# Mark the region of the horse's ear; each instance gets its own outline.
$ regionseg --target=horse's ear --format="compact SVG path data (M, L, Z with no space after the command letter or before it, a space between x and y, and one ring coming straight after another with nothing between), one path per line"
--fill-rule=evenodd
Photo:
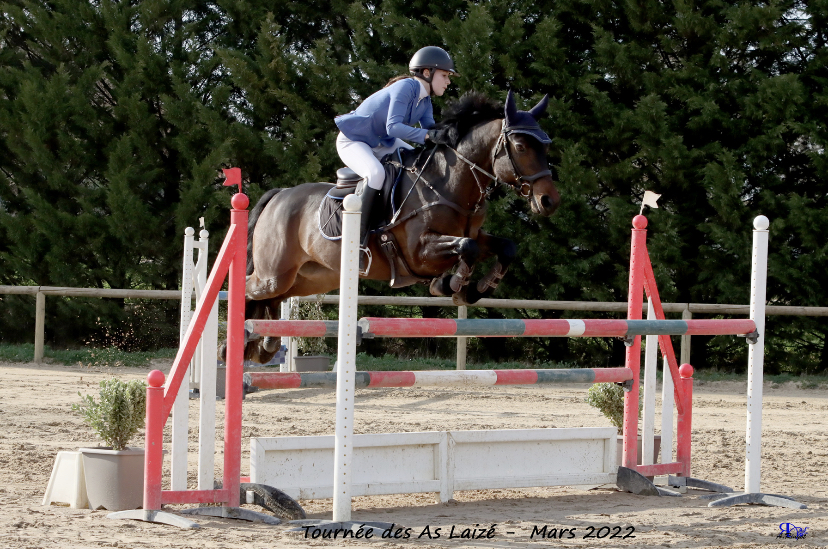
M518 111L515 102L514 97L510 89L507 94L507 98L505 106L505 111L506 127L511 126L510 121L515 120Z
M546 94L539 102L536 106L532 108L529 112L536 121L545 113L548 103L548 94Z

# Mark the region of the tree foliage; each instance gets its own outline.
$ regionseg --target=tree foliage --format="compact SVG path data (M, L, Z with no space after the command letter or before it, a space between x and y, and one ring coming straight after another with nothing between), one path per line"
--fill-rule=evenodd
M349 111L391 77L404 72L411 53L425 45L442 45L452 53L459 73L450 97L472 89L500 98L514 89L524 109L549 93L549 115L541 124L553 139L549 157L564 201L555 217L532 218L523 199L505 192L491 204L487 228L519 243L520 257L496 296L535 299L622 301L626 299L630 224L645 189L662 194L659 210L649 211L649 247L663 301L746 304L748 297L752 219L762 213L771 219L769 303L817 306L825 304L826 160L826 3L793 0L731 3L640 0L470 1L291 2L178 0L113 1L15 0L3 2L0 34L0 258L0 283L99 287L178 288L182 229L203 216L215 236L225 229L227 197L216 176L219 166L241 165L253 200L268 188L331 179L338 166L333 116ZM828 327L820 320L771 317L768 323L768 370L815 371L828 369ZM475 341L472 351L482 357L519 356L542 360L575 360L595 366L622 360L620 342L546 339L530 342ZM71 339L98 317L115 327L129 316L128 303L66 302L53 314L82 321L50 326L51 338ZM743 369L743 341L696 337L694 364ZM4 337L27 338L31 305L8 300L17 322L0 321ZM472 315L535 315L536 311L477 310ZM365 284L366 293L388 293L381 284ZM436 100L438 114L447 97ZM424 296L424 287L407 291Z

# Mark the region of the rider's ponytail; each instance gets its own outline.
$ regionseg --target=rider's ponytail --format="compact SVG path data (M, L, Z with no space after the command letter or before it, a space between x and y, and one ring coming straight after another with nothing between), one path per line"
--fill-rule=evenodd
M415 76L408 74L410 75L400 75L393 77L388 81L384 87L385 88L386 88L395 83L401 80L412 78Z

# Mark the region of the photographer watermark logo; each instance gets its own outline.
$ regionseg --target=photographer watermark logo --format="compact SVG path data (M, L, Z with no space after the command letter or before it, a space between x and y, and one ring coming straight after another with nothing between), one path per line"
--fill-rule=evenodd
M806 536L808 527L799 527L791 523L788 522L779 524L780 533L776 536L777 538L796 539L804 539Z

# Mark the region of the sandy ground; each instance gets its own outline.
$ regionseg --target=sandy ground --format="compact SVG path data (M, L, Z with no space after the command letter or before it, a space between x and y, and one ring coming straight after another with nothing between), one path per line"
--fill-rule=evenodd
M97 445L93 434L70 409L82 393L97 393L97 382L111 375L145 380L146 370L0 364L0 502L0 548L166 547L215 549L228 547L287 548L327 545L391 547L477 547L510 548L547 546L562 547L747 547L770 546L823 547L828 543L828 425L828 391L765 386L762 477L762 491L790 495L809 506L805 511L751 505L712 510L694 489L680 498L636 496L611 489L582 490L570 487L456 492L453 502L439 504L434 494L364 497L354 499L354 519L394 522L412 528L411 540L313 540L289 531L288 525L273 526L199 517L200 529L186 530L135 521L106 520L107 511L40 505L57 451ZM587 386L549 387L468 389L383 389L358 391L355 429L359 433L469 429L606 426L610 423L584 402ZM694 400L693 475L742 489L744 480L745 386L741 383L696 383ZM332 434L334 393L320 390L289 390L249 394L244 405L243 474L247 466L249 436ZM447 539L452 525L456 532L477 525L494 528L495 536L489 540ZM634 526L634 539L582 538L586 532L604 526L621 527L624 535ZM575 539L529 539L534 527L575 529ZM302 500L310 518L331 518L331 500ZM808 528L805 540L777 539L780 522ZM426 526L443 529L441 539L416 538ZM218 403L220 437L223 406ZM159 363L155 366L168 371L169 364ZM143 446L142 436L132 445Z

